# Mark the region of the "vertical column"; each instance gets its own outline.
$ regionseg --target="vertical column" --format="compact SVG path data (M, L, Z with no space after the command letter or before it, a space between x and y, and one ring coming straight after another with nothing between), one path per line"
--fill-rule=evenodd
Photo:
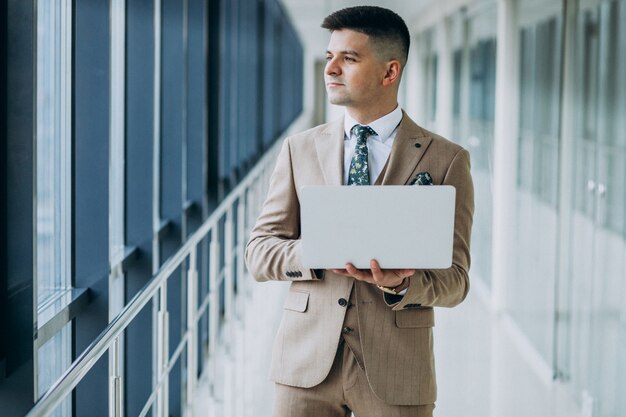
M453 66L451 40L451 33L452 19L445 16L438 24L436 28L436 45L435 49L438 53L437 80L436 92L437 96L436 107L436 127L437 133L445 137L450 137L452 133L453 109L452 91L453 87Z
M252 281L244 276L245 272L245 267L244 263L246 238L249 234L246 228L246 213L248 200L247 198L249 191L245 191L241 194L237 208L236 226L236 257L237 299L234 324L235 364L234 362L235 384L238 393L237 400L234 405L234 416L243 416L245 411L246 393L246 383L245 372L246 368L245 345L245 333L244 320L245 308L247 300L247 293L248 283Z
M158 270L160 263L160 246L159 242L160 218L160 152L161 122L160 118L161 84L161 0L154 0L154 49L153 102L153 211L152 215L153 219L153 254L152 258L153 262L153 275Z
M188 168L189 158L188 115L188 106L189 66L189 9L188 0L182 0L182 46L183 52L181 101L180 99L181 111L181 143L182 147L181 152L181 207L183 214L181 221L181 236L182 242L186 242L189 230L188 219L188 214L185 209L188 199ZM184 283L184 267L182 271Z
M186 368L187 372L186 381L186 407L187 411L186 415L190 415L193 408L193 403L196 384L196 378L198 370L197 344L198 342L197 309L198 292L197 267L197 246L192 249L189 258L189 268L187 272L187 353L187 364Z
M111 267L116 266L124 257L124 178L125 174L124 165L125 131L125 44L126 20L125 12L126 4L125 0L110 0L110 60L109 64L110 70L110 78L109 93L110 97L109 134L110 147L109 152L110 163L109 176L109 190L110 194L109 203L109 250ZM119 294L123 298L123 284L111 283L122 288ZM114 307L111 313L115 314L121 309L119 305ZM110 294L110 302L115 303L113 294Z
M209 327L208 332L209 336L208 347L208 367L210 386L210 394L213 398L215 394L216 368L217 364L216 361L219 313L219 290L218 283L220 254L219 231L219 225L216 223L211 233L209 271L209 318L208 323Z
M246 214L248 202L247 195L248 197L248 192L244 192L240 198L237 208L237 225L236 252L237 262L236 267L237 287L239 299L245 293L245 289L247 286L247 281L244 276L245 272L245 248L247 241L247 237L249 233L246 227ZM236 315L240 316L241 312L238 310ZM242 307L245 304L241 303Z
M577 135L575 131L576 95L580 88L576 83L577 58L576 47L576 28L578 16L578 0L564 2L564 25L562 79L560 134L559 142L561 143L559 155L560 165L559 179L558 246L557 282L555 307L557 311L555 327L554 356L554 377L566 382L571 376L570 353L571 355L570 343L573 320L569 319L572 314L572 310L570 291L574 281L571 274L571 245L567 244L573 236L572 227L572 196L575 191L575 178L572 174L572 169L576 169L575 164L575 139Z
M153 88L153 122L152 185L152 274L157 273L160 263L160 244L159 240L160 220L160 147L161 125L160 116L161 84L161 0L154 0L153 30L154 35ZM160 379L161 367L160 336L162 319L159 306L159 296L153 299L153 335L152 339L153 355L153 387L157 386ZM161 417L159 404L160 398L158 398L153 409L153 414L157 417Z
M233 260L235 252L233 249L234 238L233 227L234 229L233 210L232 204L226 214L224 230L224 257L225 261L224 270L224 282L225 290L224 294L225 312L224 324L222 330L225 343L225 351L226 355L225 360L224 397L224 411L225 415L234 415L235 387L235 344L234 335L235 337L233 316L234 308L234 297Z
M492 301L495 311L502 311L506 303L506 280L512 269L512 245L510 239L515 222L515 203L518 125L519 102L518 98L519 74L518 68L519 46L517 7L517 0L498 0L496 71L495 121L494 130L493 211Z
M470 20L467 15L467 13L463 13L462 24L463 45L462 50L461 80L460 107L460 124L461 122L460 131L462 134L467 135L470 130L470 93L471 73L470 32ZM468 139L467 137L463 137L464 141Z
M227 349L232 342L231 323L233 318L234 304L234 279L233 275L234 271L234 257L235 253L234 248L234 211L232 205L226 213L225 226L224 225L225 233L224 239L225 263L224 268L225 302L226 344L227 342Z
M72 81L73 77L72 70L72 45L73 31L72 18L73 8L71 0L62 0L61 5L61 25L62 29L61 40L61 59L60 66L61 76L60 109L55 109L61 114L60 126L61 148L60 167L63 184L60 191L61 195L61 210L63 218L60 234L62 248L60 252L62 273L67 276L60 285L65 288L71 288L72 260L71 240L72 192L72 128Z
M125 173L124 166L125 154L125 42L126 18L125 14L126 4L125 0L110 0L110 83L109 87L110 101L109 126L109 228L109 260L110 264L109 283L109 322L123 309L125 300L125 280L121 265L124 258L124 221L125 217L124 184ZM118 417L123 415L123 381L121 371L124 367L124 350L119 347L125 343L123 335L116 339L109 353L109 376L110 380L109 403L109 417Z
M422 61L420 58L420 38L413 36L411 40L412 47L409 53L407 64L402 76L401 83L405 84L405 95L407 99L405 103L401 103L405 110L409 115L420 123L423 118L423 99L418 99L423 93L423 89L421 88L420 81L424 76L422 68Z
M122 407L123 403L122 372L123 367L122 366L121 354L122 350L120 346L121 344L120 338L116 338L113 343L109 351L110 376L109 393L109 417L123 417L123 411Z
M157 343L157 365L156 370L157 378L156 383L158 387L157 394L157 410L156 417L165 417L169 416L169 375L168 371L169 353L169 318L167 308L167 281L161 285L158 295L157 330L156 345Z

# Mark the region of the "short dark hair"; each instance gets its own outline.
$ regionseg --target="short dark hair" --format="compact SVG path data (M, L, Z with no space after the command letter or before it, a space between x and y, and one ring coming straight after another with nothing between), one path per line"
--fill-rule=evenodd
M408 58L408 53L410 45L410 34L405 22L399 15L388 9L375 6L357 6L342 9L335 12L326 17L320 26L332 32L337 30L346 29L353 30L368 35L376 43L380 43L384 44L384 48L387 52L401 54L392 58L400 60L404 67Z

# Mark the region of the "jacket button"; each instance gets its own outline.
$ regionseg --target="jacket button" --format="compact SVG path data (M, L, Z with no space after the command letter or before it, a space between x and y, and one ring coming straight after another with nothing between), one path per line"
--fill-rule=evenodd
M346 299L342 298L341 297L338 301L338 304L343 307L346 307L348 303Z
M344 334L348 334L352 332L353 330L352 328L348 327L344 327L342 330L342 331Z

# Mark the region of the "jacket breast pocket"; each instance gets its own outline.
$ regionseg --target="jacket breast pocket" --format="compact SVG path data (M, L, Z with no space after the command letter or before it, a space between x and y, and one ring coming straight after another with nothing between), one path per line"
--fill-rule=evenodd
M292 311L304 313L307 310L309 297L309 293L296 290L289 290L284 305L284 309Z
M432 308L423 308L421 309L411 309L396 311L395 316L396 326L399 328L411 328L434 327L434 312Z

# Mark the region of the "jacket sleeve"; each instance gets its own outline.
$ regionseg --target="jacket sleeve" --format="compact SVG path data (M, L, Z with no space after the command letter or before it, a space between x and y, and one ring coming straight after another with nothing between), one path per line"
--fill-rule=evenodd
M455 186L456 190L455 217L452 266L448 269L434 270L417 270L415 274L409 278L409 287L404 296L395 296L384 293L385 302L395 310L420 306L429 307L453 307L464 300L469 290L470 242L474 208L474 194L470 168L469 154L466 150L462 149L455 154L443 179L443 184Z
M318 279L316 273L321 276L320 272L303 268L301 263L300 224L300 207L293 172L289 137L283 143L275 168L270 180L268 194L259 217L252 231L246 247L245 256L248 269L253 277L258 281L281 280L287 281L310 280Z

